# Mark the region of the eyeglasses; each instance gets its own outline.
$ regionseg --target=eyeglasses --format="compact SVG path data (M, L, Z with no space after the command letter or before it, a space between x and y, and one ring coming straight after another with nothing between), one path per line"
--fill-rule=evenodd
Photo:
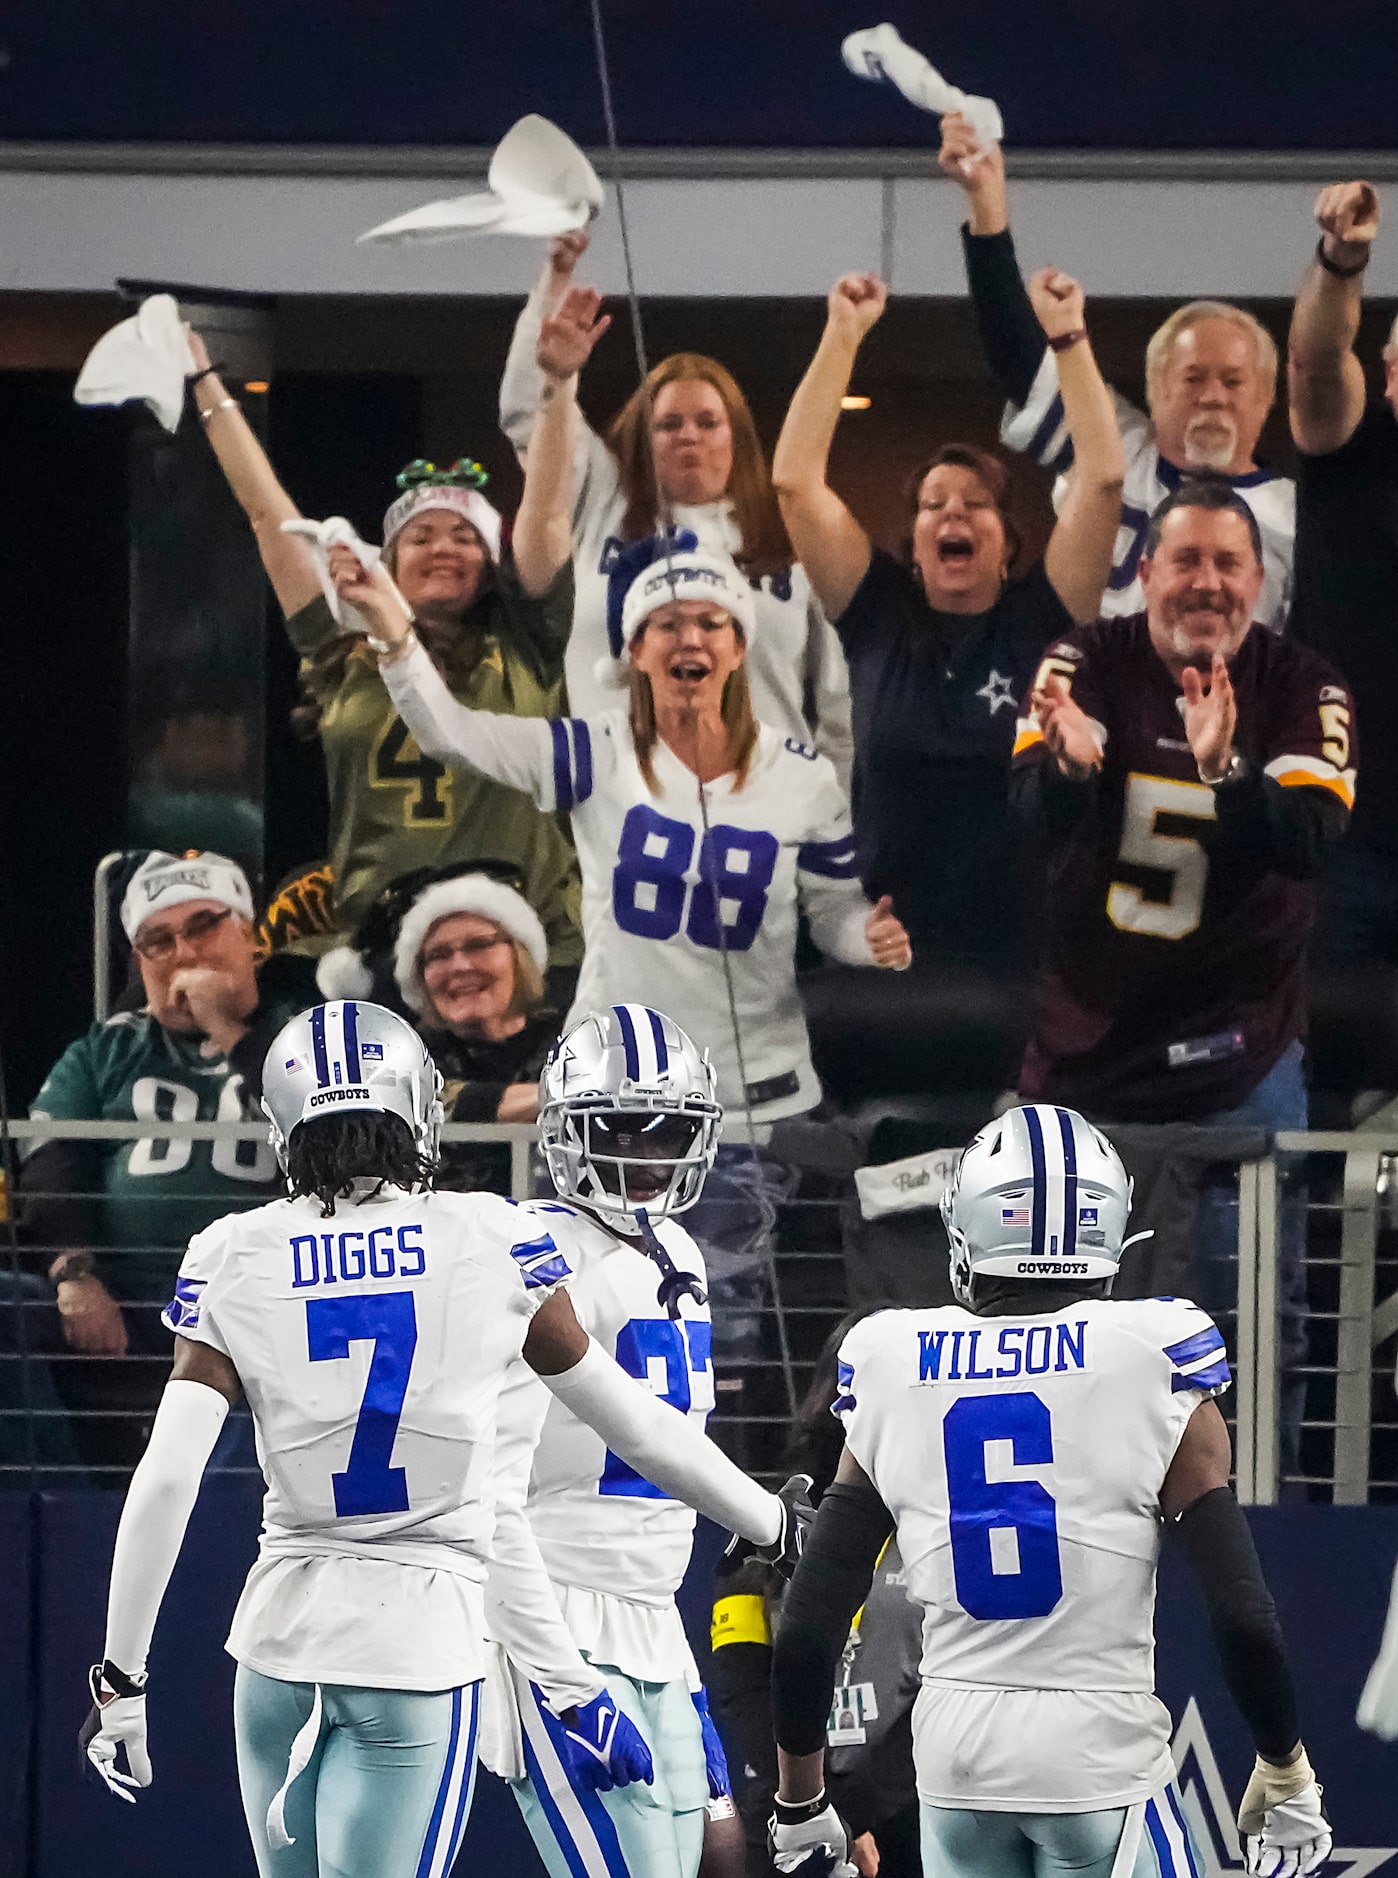
M163 962L172 959L181 940L196 946L208 939L232 914L232 908L226 907L218 911L205 911L193 916L178 930L163 929L144 937L139 936L132 941L133 947L142 957L151 962Z
M479 937L462 941L454 945L438 944L421 953L420 964L422 969L447 964L455 955L460 954L469 960L494 948L513 944L508 936L503 934L492 937Z

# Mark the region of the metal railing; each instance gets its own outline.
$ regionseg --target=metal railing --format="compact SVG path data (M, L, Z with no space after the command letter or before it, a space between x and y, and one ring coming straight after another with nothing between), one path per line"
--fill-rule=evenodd
M1279 1135L1272 1156L1238 1167L1236 1314L1218 1311L1233 1353L1235 1388L1222 1404L1234 1426L1237 1488L1243 1502L1265 1504L1297 1496L1349 1504L1398 1499L1398 1409L1391 1356L1380 1355L1398 1332L1398 1128L1381 1131ZM23 1485L26 1477L118 1479L130 1470L131 1456L103 1462L91 1431L99 1425L143 1435L170 1361L162 1341L142 1335L142 1352L103 1366L115 1385L124 1378L133 1400L85 1399L74 1378L95 1361L59 1339L51 1289L41 1276L58 1248L28 1243L22 1232L0 1249L0 1484ZM715 1436L750 1471L768 1479L778 1471L794 1402L807 1385L821 1344L846 1308L846 1259L841 1223L853 1191L850 1178L806 1173L777 1212L774 1258L756 1312L761 1330L752 1351L720 1374ZM10 1138L23 1150L54 1140L149 1143L156 1154L178 1143L266 1142L260 1124L23 1121L10 1124ZM1280 1255L1284 1215L1304 1203L1309 1352L1286 1379L1279 1368ZM502 1145L509 1150L511 1192L520 1199L542 1192L532 1127L448 1125L444 1147ZM1286 1381L1304 1384L1297 1465L1286 1463ZM165 1260L172 1281L184 1246L151 1242L98 1255ZM214 1464L230 1471L252 1471L251 1442L229 1442ZM17 1215L43 1196L12 1184L7 1201ZM229 1184L207 1196L209 1220L230 1208ZM247 1191L250 1206L276 1196L274 1183ZM161 1305L153 1299L132 1309L153 1323ZM1305 1199L1285 1196L1282 1170Z

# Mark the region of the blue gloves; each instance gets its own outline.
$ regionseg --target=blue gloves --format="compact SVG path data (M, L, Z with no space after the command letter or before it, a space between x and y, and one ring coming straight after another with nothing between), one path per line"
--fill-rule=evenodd
M563 1731L561 1754L571 1778L600 1792L638 1781L651 1784L654 1772L652 1757L646 1741L609 1692L605 1690L590 1701L566 1711L562 1717Z
M691 1695L701 1726L710 1799L717 1799L731 1794L731 1783L724 1748L709 1710L706 1691L701 1687Z

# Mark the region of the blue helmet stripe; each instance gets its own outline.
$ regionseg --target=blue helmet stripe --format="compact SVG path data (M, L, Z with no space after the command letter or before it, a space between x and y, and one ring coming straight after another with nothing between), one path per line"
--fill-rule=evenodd
M311 1015L311 1036L318 1087L326 1087L331 1083L325 1035L325 1006L316 1006Z
M631 1080L639 1082L641 1076L638 1044L634 1024L629 1009L623 1005L613 1007L621 1028L625 1053L626 1073Z
M357 1005L352 1001L345 1001L342 1005L342 1027L348 1079L351 1084L362 1084L359 1041L357 1031Z
M648 1008L647 1013L650 1023L655 1047L657 1075L663 1075L667 1072L668 1058L668 1051L664 1037L663 1020L660 1014L653 1009Z
M1058 1108L1057 1113L1063 1145L1065 1172L1063 1236L1063 1257L1074 1256L1078 1218L1078 1192L1076 1158L1072 1119L1067 1111Z
M1030 1142L1033 1184L1030 1252L1035 1255L1041 1255L1045 1248L1047 1189L1046 1158L1041 1121L1037 1109L1031 1106L1023 1109Z

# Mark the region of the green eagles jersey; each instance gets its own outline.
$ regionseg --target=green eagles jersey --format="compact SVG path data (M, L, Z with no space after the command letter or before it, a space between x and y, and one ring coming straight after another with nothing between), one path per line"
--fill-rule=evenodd
M102 1196L102 1245L127 1248L142 1255L111 1259L109 1274L119 1295L143 1294L156 1273L170 1274L190 1237L228 1212L262 1205L282 1192L280 1173L270 1146L260 1141L189 1141L158 1134L159 1122L240 1122L257 1118L245 1110L242 1081L221 1057L201 1057L198 1039L167 1031L145 1012L122 1012L93 1027L67 1049L48 1076L32 1105L32 1115L75 1120L150 1121L153 1132L136 1140L89 1143L95 1190ZM150 1258L154 1248L176 1248L172 1266L169 1253Z
M517 790L423 756L390 702L371 651L340 632L324 598L317 598L290 618L287 631L303 659L303 674L322 711L319 729L326 767L330 812L330 857L336 885L336 927L348 933L385 884L411 870L486 858L514 863L523 875L523 891L545 926L553 966L581 961L580 896L576 857L558 823ZM475 608L443 674L454 696L468 708L520 716L547 717L562 713L561 663L571 612L571 583L565 576L541 601L528 600L507 569Z

